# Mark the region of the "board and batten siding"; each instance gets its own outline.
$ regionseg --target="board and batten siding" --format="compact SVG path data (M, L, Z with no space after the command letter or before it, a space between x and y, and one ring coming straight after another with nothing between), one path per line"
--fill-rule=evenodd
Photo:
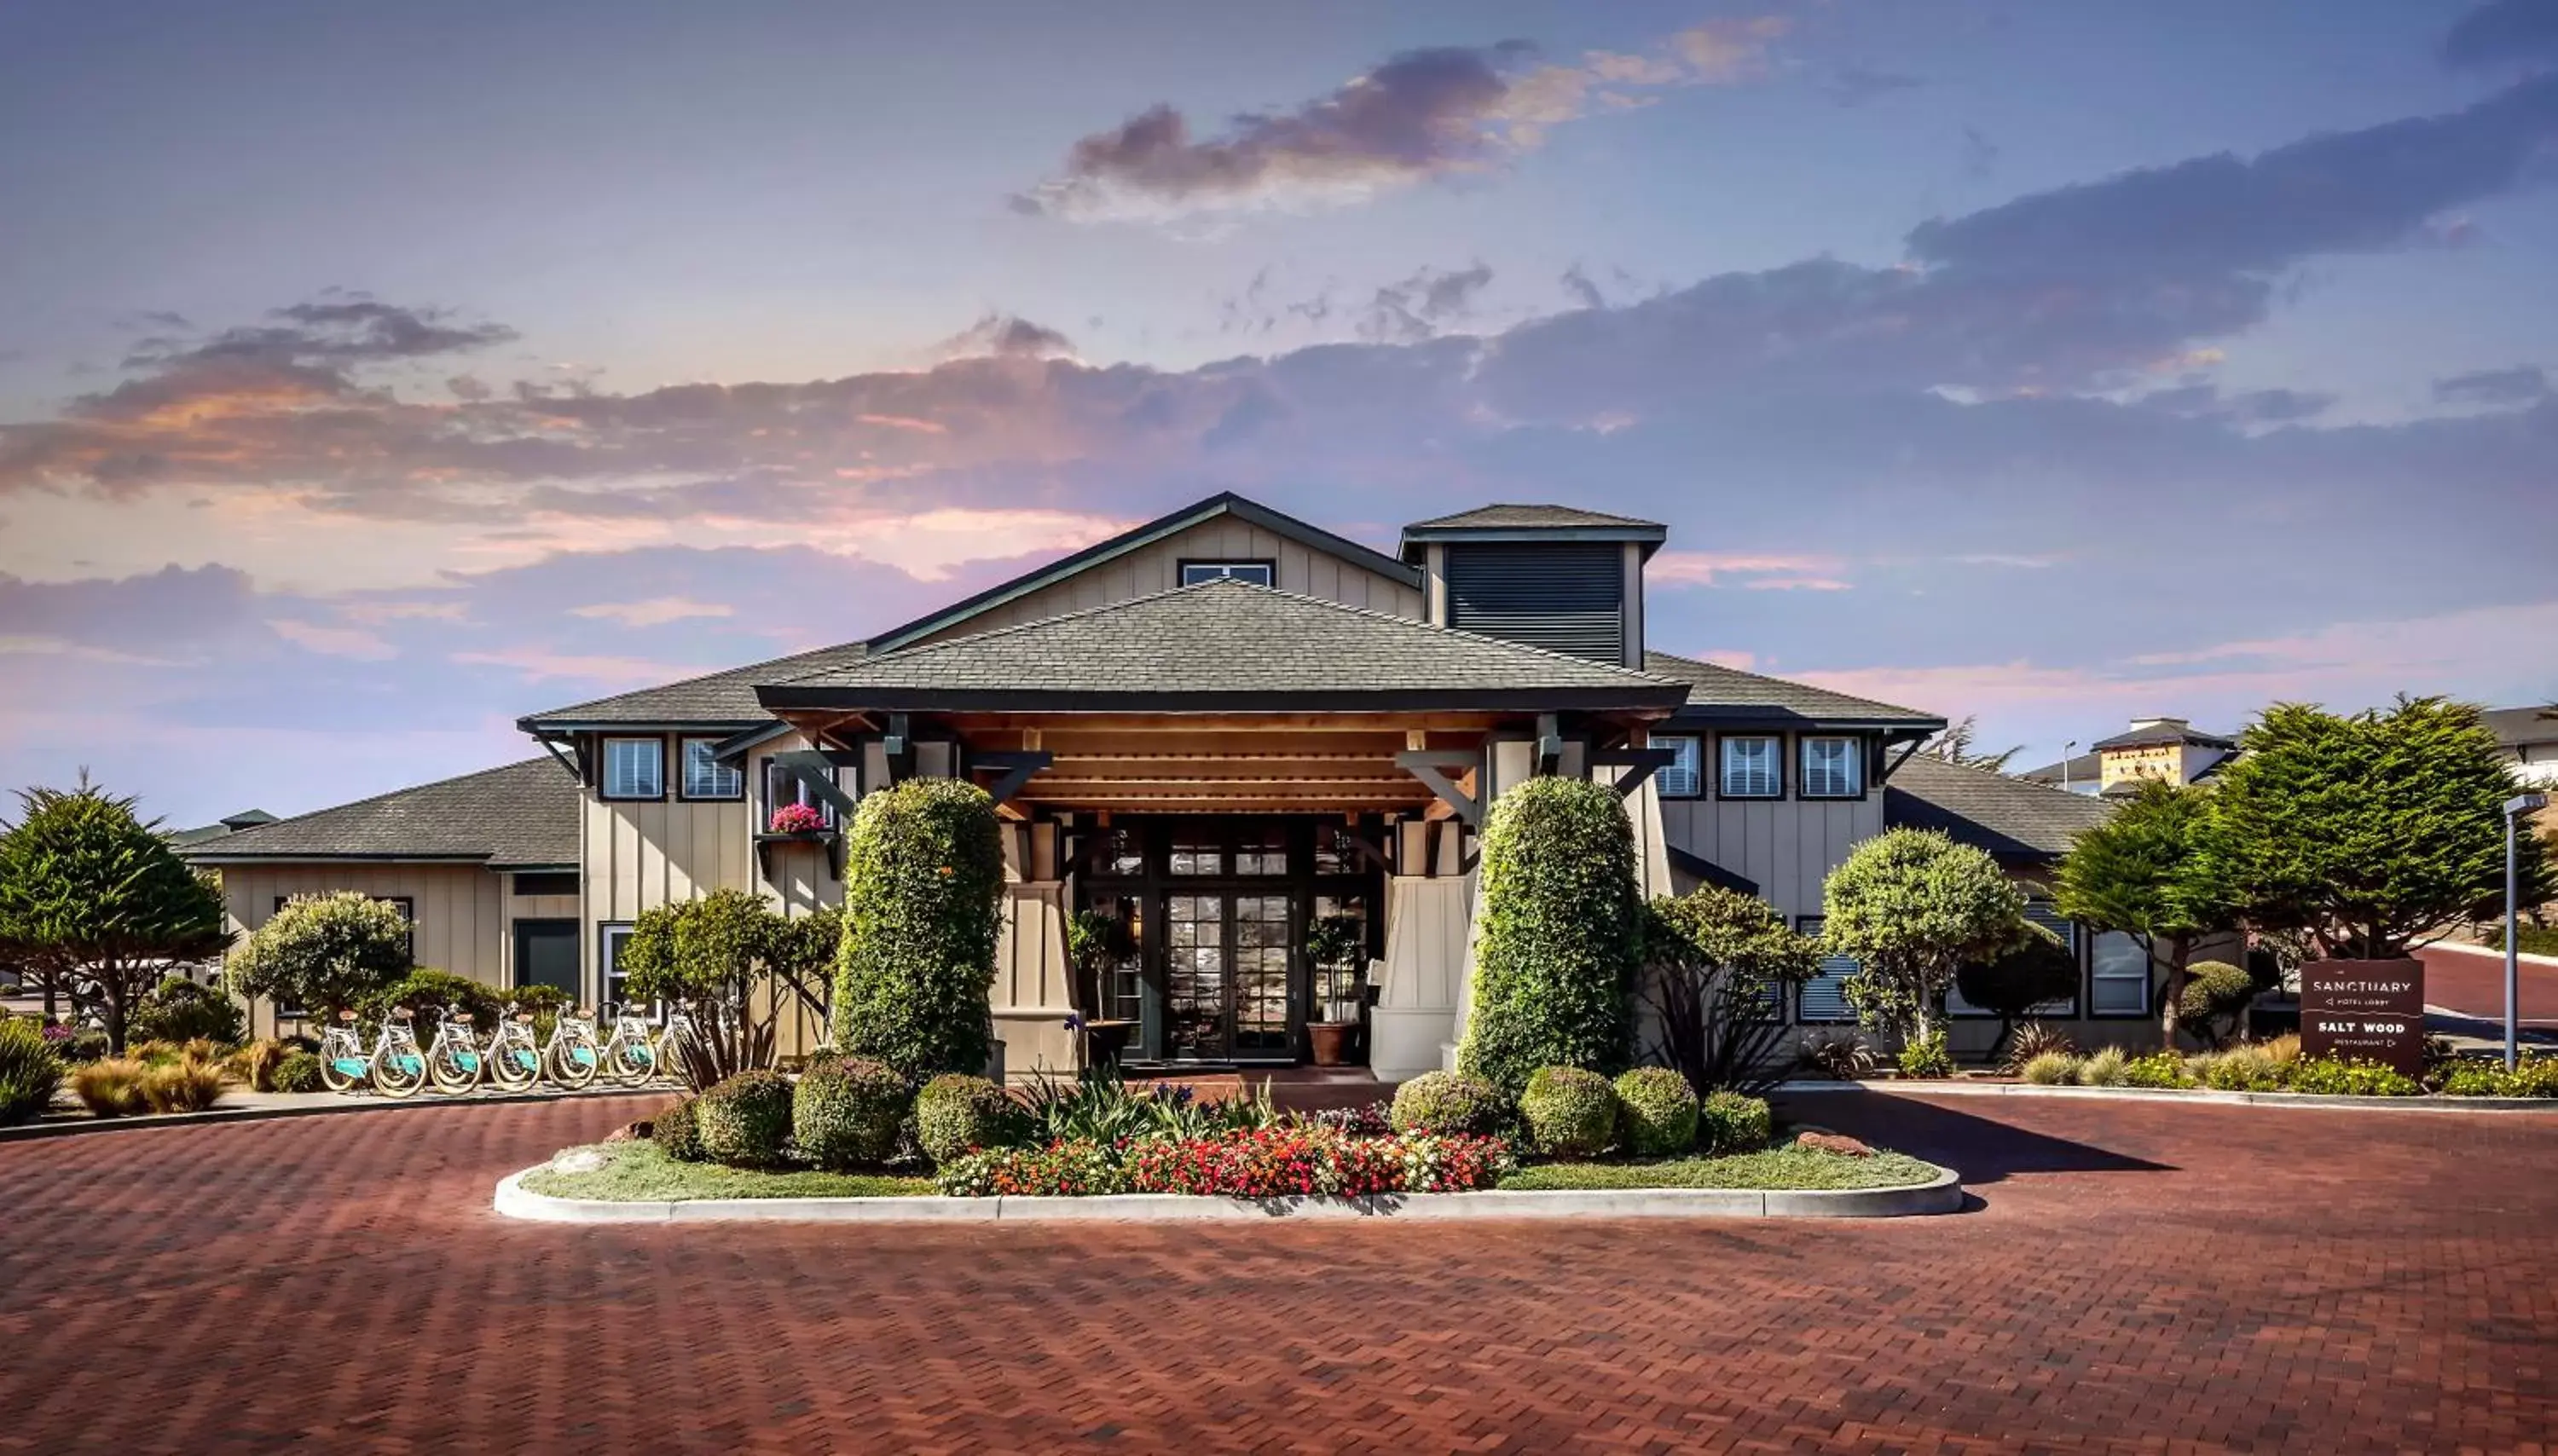
M1219 516L962 620L918 640L940 641L1106 605L1173 590L1179 586L1179 564L1185 560L1266 560L1276 563L1274 589L1414 619L1424 617L1424 602L1420 590L1236 518Z
M1885 826L1883 794L1871 791L1864 799L1836 801L1789 799L1769 801L1663 798L1657 800L1663 836L1669 845L1701 857L1757 883L1760 895L1789 918L1821 913L1823 881L1857 844L1881 834Z
M350 890L380 898L405 898L411 902L414 964L457 974L493 987L509 986L510 942L506 876L478 865L422 862L333 860L308 863L280 862L228 864L218 869L227 925L238 943L274 915L278 899ZM252 1008L252 1032L259 1035L277 1034L272 1003L260 1000Z

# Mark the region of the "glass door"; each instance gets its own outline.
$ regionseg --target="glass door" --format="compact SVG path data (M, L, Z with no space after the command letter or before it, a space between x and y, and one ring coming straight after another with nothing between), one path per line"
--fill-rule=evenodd
M1227 917L1235 943L1228 963L1233 967L1233 1055L1241 1058L1288 1059L1295 1049L1289 1008L1292 953L1292 897L1285 894L1240 894L1227 896Z
M1230 895L1179 893L1168 896L1165 1034L1165 1055L1174 1060L1222 1060L1230 1055L1232 1021L1229 1001L1228 937Z

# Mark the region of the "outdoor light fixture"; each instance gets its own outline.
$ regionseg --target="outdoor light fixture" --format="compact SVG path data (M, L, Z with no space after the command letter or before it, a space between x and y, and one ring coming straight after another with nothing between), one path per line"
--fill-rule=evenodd
M2505 880L2504 975L2505 1011L2504 1026L2504 1063L2508 1072L2515 1070L2518 1064L2518 841L2521 818L2546 806L2548 796L2536 791L2519 794L2502 804L2505 827Z
M2062 775L2062 789L2067 790L2072 787L2071 776L2071 757L2078 740L2071 739L2065 741L2061 763Z

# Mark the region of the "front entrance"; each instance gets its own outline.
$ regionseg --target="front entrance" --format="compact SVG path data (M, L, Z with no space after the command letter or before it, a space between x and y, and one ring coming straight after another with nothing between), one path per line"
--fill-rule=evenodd
M513 922L513 984L518 987L549 986L564 992L573 1002L581 999L580 924L576 919L525 918Z
M1331 824L1306 817L1122 818L1080 846L1075 865L1077 909L1102 917L1107 952L1076 999L1098 1017L1132 1023L1127 1060L1185 1064L1288 1064L1305 1059L1308 1022L1364 1020L1363 963L1382 948L1376 908L1381 902L1382 876ZM1323 966L1310 948L1334 947Z

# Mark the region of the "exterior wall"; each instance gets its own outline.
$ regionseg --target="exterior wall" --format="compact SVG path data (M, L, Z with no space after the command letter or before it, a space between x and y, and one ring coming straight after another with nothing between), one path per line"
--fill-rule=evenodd
M415 962L500 988L511 985L508 886L504 875L474 864L339 860L308 863L253 863L222 866L219 872L228 929L242 939L272 917L278 897L351 890L377 897L404 897L411 901ZM261 999L250 1007L252 1035L276 1035L274 1005ZM553 902L518 900L517 904Z
M1397 1081L1447 1065L1460 1031L1473 966L1475 875L1445 876L1400 875L1388 879L1386 909L1386 951L1379 970L1377 1004L1370 1010L1370 1064L1378 1081Z
M1656 803L1665 843L1710 860L1758 883L1760 894L1788 918L1820 914L1823 881L1856 845L1885 829L1883 794L1873 785L1860 800L1729 800L1709 798L1660 798L1647 787Z
M1425 613L1421 591L1230 516L1220 516L995 607L921 640L944 640L1170 591L1178 587L1181 560L1270 560L1276 563L1275 589L1417 619Z

